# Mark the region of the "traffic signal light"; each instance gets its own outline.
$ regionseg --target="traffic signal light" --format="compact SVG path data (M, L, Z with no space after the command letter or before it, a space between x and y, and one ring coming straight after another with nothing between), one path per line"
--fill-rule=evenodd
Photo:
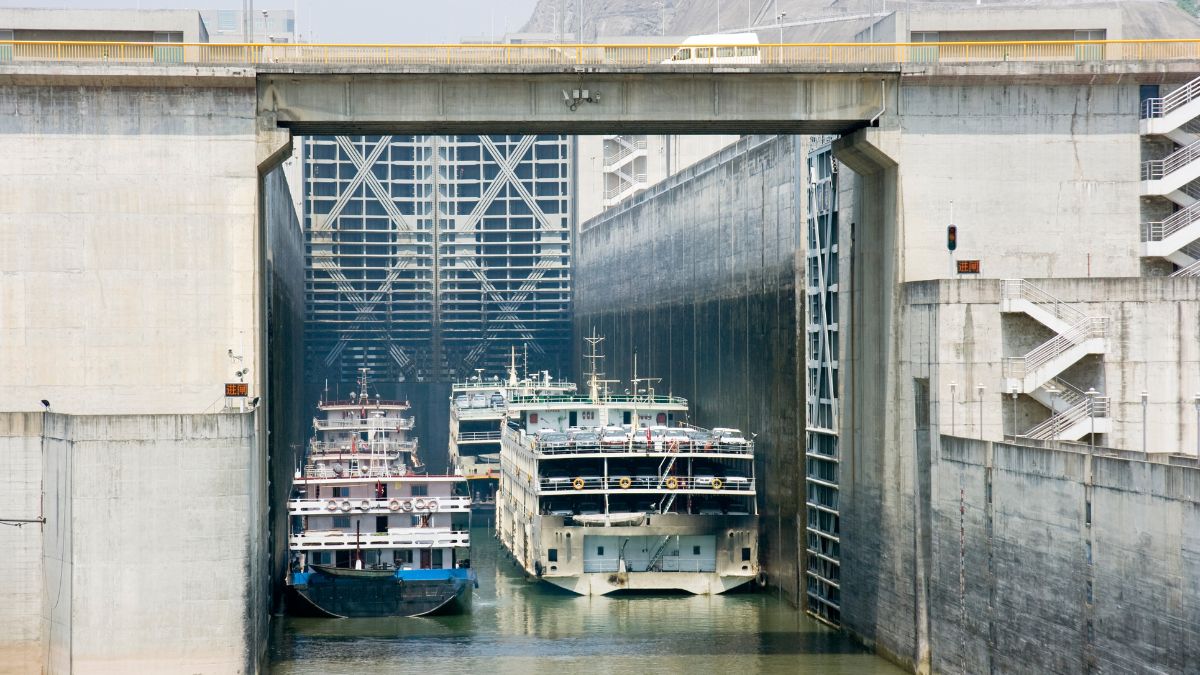
M954 224L947 227L947 249L952 252L956 250L957 246L957 228Z

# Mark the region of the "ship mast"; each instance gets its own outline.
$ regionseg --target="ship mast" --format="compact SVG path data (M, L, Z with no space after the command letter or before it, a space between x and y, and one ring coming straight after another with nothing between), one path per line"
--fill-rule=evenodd
M517 350L516 346L509 346L509 387L515 390L520 382L517 377Z
M601 399L601 386L605 387L603 398L607 398L607 385L615 380L604 380L600 378L604 373L598 371L599 363L604 357L599 351L599 345L606 339L597 335L593 326L592 336L583 338L590 346L590 353L584 356L590 362L588 379L589 397L593 402L598 403Z

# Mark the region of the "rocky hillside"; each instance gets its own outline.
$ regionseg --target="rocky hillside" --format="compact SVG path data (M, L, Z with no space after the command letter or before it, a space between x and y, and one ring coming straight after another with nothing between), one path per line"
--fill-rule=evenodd
M748 28L758 32L761 40L775 42L780 38L778 23L783 23L783 40L790 42L846 41L873 22L862 16L878 12L936 10L1009 7L1120 6L1126 17L1126 38L1200 36L1200 26L1184 12L1195 8L1197 0L826 0L635 0L539 0L523 31L562 35L567 39L574 39L582 10L583 41L595 41L599 37L655 36L664 33L675 37L718 32L718 6L721 30L725 32ZM787 16L777 22L777 12Z

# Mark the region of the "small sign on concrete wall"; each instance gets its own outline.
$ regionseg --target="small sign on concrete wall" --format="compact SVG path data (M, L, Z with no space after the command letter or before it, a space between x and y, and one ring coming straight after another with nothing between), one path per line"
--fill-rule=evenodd
M957 262L957 272L960 274L980 274L980 260L961 260Z
M248 383L225 383L225 397L244 397L248 396Z

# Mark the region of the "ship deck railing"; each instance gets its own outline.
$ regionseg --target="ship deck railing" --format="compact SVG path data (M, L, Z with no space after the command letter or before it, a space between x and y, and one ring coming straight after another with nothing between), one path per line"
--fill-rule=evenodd
M626 572L679 572L716 573L716 561L709 559L689 559L676 556L663 556L657 565L651 566L649 557L633 558L625 557ZM615 573L619 571L620 560L603 559L605 560L584 560L584 573Z
M337 530L311 531L290 535L289 544L293 550L344 550L358 548L433 548L464 547L469 546L469 532L444 528L391 528L386 532L358 533Z
M402 418L369 418L326 419L314 418L314 428L320 431L338 430L353 431L387 431L394 432L412 430L416 421L412 417Z
M376 456L380 458L388 458L395 459L401 453L409 453L417 451L417 441L390 441L362 442L355 444L348 442L337 442L317 441L310 445L311 452L324 455L344 454L365 457Z
M437 496L433 497L392 497L384 499L372 498L305 498L288 500L287 508L290 515L324 515L339 516L349 513L383 514L400 513L466 512L470 510L471 498L466 496Z
M701 478L682 476L659 477L655 476L632 477L628 475L603 477L545 478L538 479L539 494L587 494L608 493L612 494L663 493L681 492L695 494L726 494L755 495L755 480L751 478L731 480L722 477L710 478ZM623 485L623 481L628 481L628 485Z
M344 468L341 473L337 473L329 466L320 466L309 464L304 467L302 474L302 479L370 479L381 478L414 480L434 478L441 479L461 479L461 476L443 475L419 474L407 469L400 469L391 467L383 468L379 467L354 469Z
M641 405L649 406L660 405L666 405L687 406L687 399L680 397L657 395L615 395L601 396L595 399L590 396L577 394L561 395L556 394L542 395L525 395L515 394L509 398L510 404L530 405L535 404L575 403L588 404L621 404L635 407Z
M494 405L490 405L486 407L476 407L462 406L455 404L453 408L454 416L458 419L463 420L493 418L499 419L504 417L507 411L507 405L503 404Z
M377 409L384 407L409 409L411 407L409 401L391 400L371 399L369 396L361 399L352 399L328 401L318 403L319 407L323 408L342 407Z
M501 433L498 429L497 431L481 432L461 432L451 435L453 439L460 443L491 442L498 442L501 438Z
M754 456L754 442L741 443L729 443L682 441L654 441L648 442L643 439L619 443L591 443L581 444L573 442L541 442L533 438L525 443L530 450L542 456L573 455L625 455L636 454L656 456L664 456L674 454L686 455L721 456L733 455L747 457Z

